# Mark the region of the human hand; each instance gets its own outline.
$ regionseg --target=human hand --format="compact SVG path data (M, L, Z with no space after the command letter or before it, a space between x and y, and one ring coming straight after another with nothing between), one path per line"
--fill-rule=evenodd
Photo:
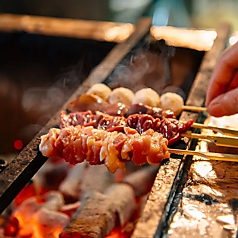
M222 54L219 60L211 77L207 92L205 105L206 105L208 111L212 116L219 117L227 115L231 115L237 113L238 113L238 41L237 43L227 48Z

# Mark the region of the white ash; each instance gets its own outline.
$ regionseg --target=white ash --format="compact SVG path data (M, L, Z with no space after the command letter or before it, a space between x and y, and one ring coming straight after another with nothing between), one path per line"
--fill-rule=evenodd
M35 188L37 192L42 188L57 189L59 185L65 178L68 172L69 165L67 164L69 163L63 162L55 163L51 162L51 159L50 159L46 161L46 162L35 175L33 178L33 183Z
M64 203L64 198L61 192L57 191L51 191L47 193L44 196L44 197L46 200L46 201L43 206L43 208L50 210L58 210L62 208L65 202Z
M82 182L84 177L84 173L86 168L87 163L85 162L77 164L70 169L67 175L67 176L60 185L59 188L59 189L64 195L69 196L75 198L79 198L80 195L81 185Z
M110 210L117 214L118 214L119 219L121 227L122 226L127 222L128 222L132 215L135 211L136 209L135 196L134 191L132 187L126 184L120 183L119 183L111 185L106 191L105 194L107 196L107 200L110 201Z
M69 220L69 217L65 214L55 211L50 210L43 208L37 212L35 213L34 218L35 221L33 225L34 227L34 231L35 231L42 236L40 237L54 238L56 237L55 234L58 230L58 235L60 234L64 227L68 224ZM60 231L59 229L60 227Z

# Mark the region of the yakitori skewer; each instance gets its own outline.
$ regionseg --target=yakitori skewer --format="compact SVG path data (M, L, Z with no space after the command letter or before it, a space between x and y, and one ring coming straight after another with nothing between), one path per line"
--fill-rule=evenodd
M238 137L225 136L211 135L200 134L192 133L183 133L185 134L181 134L181 136L190 138L194 138L202 140L208 140L214 142L217 146L221 146L230 147L238 148Z
M192 127L195 128L204 129L208 129L218 133L220 133L231 136L238 136L238 130L236 129L230 128L226 128L215 126L211 126L198 123L193 123Z
M184 105L182 108L182 110L192 111L201 112L206 112L207 110L208 109L204 107L200 107L194 106Z
M182 154L188 155L199 156L207 159L214 160L229 161L234 162L238 162L238 155L232 154L215 153L209 152L202 152L189 150L173 149L169 149L167 150L171 153Z

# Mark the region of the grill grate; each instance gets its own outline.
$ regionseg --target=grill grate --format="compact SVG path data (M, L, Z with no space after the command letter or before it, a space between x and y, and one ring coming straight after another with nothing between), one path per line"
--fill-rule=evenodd
M5 209L45 162L47 158L43 157L38 149L40 136L47 133L50 128L59 125L58 119L60 111L65 110L69 101L86 92L89 87L96 83L103 82L110 82L110 76L115 68L120 62L131 54L132 50L139 46L141 43L146 41L151 23L150 19L145 18L140 20L133 34L126 41L115 46L105 58L68 100L56 114L36 136L31 141L11 163L7 167L5 161L0 161L0 212L2 213ZM184 183L185 175L188 167L192 158L190 155L184 157L176 155L169 163L163 163L160 167L152 189L143 213L137 225L132 237L162 237L166 235L168 229L176 207L180 199L179 194ZM229 25L223 25L217 32L217 38L211 50L206 53L204 57L198 73L189 94L186 105L202 106L204 101L208 81L218 58L225 46L229 33ZM192 119L196 120L200 118L198 113L187 113L183 112L180 118L185 121ZM179 144L178 147L194 149L196 141L188 144L184 143Z

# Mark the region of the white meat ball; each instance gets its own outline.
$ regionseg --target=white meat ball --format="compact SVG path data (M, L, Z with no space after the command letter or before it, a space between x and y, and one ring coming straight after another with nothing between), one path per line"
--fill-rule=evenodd
M122 103L128 105L130 105L131 104L134 97L134 93L129 89L122 87L121 87L114 89L111 93L109 99L109 103L111 104L118 103Z
M96 95L103 99L103 100L108 101L110 95L112 91L108 86L102 83L99 83L94 85L85 93L87 94L91 94Z
M169 92L168 92L161 95L161 105L162 109L166 110L169 109L173 111L174 111L175 114L178 115L180 114L183 108L184 104L183 98L179 95L175 93Z
M134 99L132 103L135 104L141 103L145 105L147 105L153 107L159 107L161 102L159 94L157 92L150 88L142 88L144 89L138 90L135 94L135 95Z

